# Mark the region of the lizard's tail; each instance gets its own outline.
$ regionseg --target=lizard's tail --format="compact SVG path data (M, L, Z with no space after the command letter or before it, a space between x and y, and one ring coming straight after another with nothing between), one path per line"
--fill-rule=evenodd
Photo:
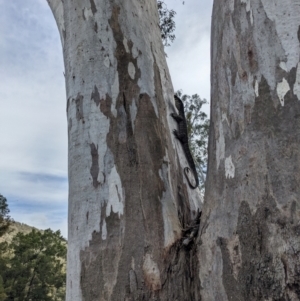
M196 169L195 171L194 169L192 173L191 170L189 167L185 167L184 169L184 173L186 177L190 187L193 189L196 189L198 187L199 183L198 174L197 176ZM193 180L194 177L194 182Z

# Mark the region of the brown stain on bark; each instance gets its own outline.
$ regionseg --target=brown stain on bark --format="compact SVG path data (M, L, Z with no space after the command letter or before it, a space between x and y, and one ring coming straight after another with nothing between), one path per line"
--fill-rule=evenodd
M98 25L96 21L94 24L94 30L97 34L98 32Z
M111 110L112 100L111 98L107 93L105 99L101 99L100 102L100 110L104 115L110 119L114 119L115 118L112 113Z
M98 107L100 103L100 95L97 87L95 84L94 89L91 95L91 100L95 100L94 101Z
M93 15L96 15L94 14L98 11L97 10L94 0L90 0L91 8Z
M78 93L78 94L75 100L73 99L75 101L76 107L76 117L78 121L82 120L82 123L85 123L83 115L83 101L84 97Z
M99 157L98 150L94 143L90 144L91 155L92 159L92 165L90 169L90 173L92 177L93 181L93 185L96 189L98 187L100 183L99 183L97 179L98 179L99 171Z
M284 76L286 78L288 82L290 87L290 92L288 92L293 94L293 98L297 101L297 95L296 97L293 93L294 87L294 85L296 81L297 69L298 68L294 67Z
M81 279L80 284L84 301L95 301L100 299L100 295L105 300L109 300L109 295L104 285L110 284L109 282L114 280L112 271L114 270L116 264L115 259L118 251L115 247L119 242L119 230L120 220L118 214L113 212L107 217L105 215L106 209L106 205L104 205L101 210L101 217L100 232L94 231L88 247L80 252L81 268ZM104 219L106 223L107 231L110 235L110 239L102 240L102 227ZM99 246L104 245L106 246L99 252Z

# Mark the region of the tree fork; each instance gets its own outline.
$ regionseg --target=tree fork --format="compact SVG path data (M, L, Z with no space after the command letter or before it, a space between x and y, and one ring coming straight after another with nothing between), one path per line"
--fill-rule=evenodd
M300 196L300 72L299 55L300 35L299 22L300 8L299 1L293 0L286 1L253 0L249 1L215 0L212 21L211 111L211 127L210 132L208 174L206 185L206 193L201 223L199 255L200 263L201 295L203 300L300 300L300 295Z
M187 300L180 296L190 296L195 284L187 279L197 274L197 258L191 255L193 247L186 248L181 246L182 232L196 217L201 204L201 197L198 189L190 189L183 173L183 168L188 165L180 144L170 131L177 127L170 114L175 111L172 86L161 39L158 19L157 2L153 0L115 0L48 0L57 23L62 40L66 80L69 151L69 220L67 276L67 301L96 300L170 300L174 299ZM170 257L181 264L170 270ZM175 292L174 285L182 288Z

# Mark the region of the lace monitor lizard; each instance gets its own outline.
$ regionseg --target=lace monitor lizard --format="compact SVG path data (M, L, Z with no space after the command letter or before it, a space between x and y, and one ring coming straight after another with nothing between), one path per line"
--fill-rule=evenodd
M190 187L193 189L197 188L199 184L199 181L195 165L194 160L191 153L189 148L189 144L187 126L187 122L185 116L184 110L184 106L182 100L176 95L174 95L175 103L175 105L178 111L178 114L174 113L171 113L171 116L175 119L178 124L178 130L173 129L173 133L177 139L181 142L185 155L190 167L186 167L184 168L184 172ZM195 179L195 183L191 183L191 179L188 175L190 171L191 170L193 174Z

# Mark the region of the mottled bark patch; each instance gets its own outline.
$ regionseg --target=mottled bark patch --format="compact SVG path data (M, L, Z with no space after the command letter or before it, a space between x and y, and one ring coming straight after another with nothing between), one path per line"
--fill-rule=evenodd
M91 100L95 100L94 101L98 107L100 103L100 95L97 87L95 84L94 89L91 96Z
M93 185L96 189L98 187L100 183L98 182L99 166L99 157L98 150L94 143L90 144L91 155L92 159L92 165L90 169L90 173L92 177L93 181Z
M269 233L264 222L266 217L261 220L261 216L252 217L252 216L249 206L246 202L242 202L239 212L239 222L237 230L240 240L242 259L241 269L238 275L238 279L235 279L233 272L233 268L231 260L232 256L229 252L228 245L228 240L221 237L218 238L217 243L222 253L223 276L222 274L223 284L227 294L228 300L234 300L238 301L245 300L260 300L265 297L270 297L274 289L278 288L278 284L275 280L271 283L268 279L266 283L260 282L260 273L264 271L265 263L266 259L270 264L267 267L270 276L273 269L271 262L269 259L270 255L266 248L266 241ZM262 271L260 271L260 264L264 261Z
M105 99L100 100L100 107L99 107L101 112L110 119L111 119L115 118L112 113L111 110L112 100L111 98L107 93Z
M134 256L137 267L135 271L140 294L148 294L157 287L158 279L155 280L156 286L150 281L145 282L146 287L143 284L144 274L140 267L143 266L143 260L145 253L149 253L160 268L161 264L160 246L163 244L163 234L162 211L160 201L164 189L164 185L159 175L159 170L161 166L164 155L162 136L158 135L159 129L159 121L156 116L152 103L147 95L135 95L139 102L135 124L135 130L133 135L129 106L131 97L126 94L119 97L117 106L118 115L116 120L111 123L108 141L108 145L115 155L117 167L121 178L125 193L125 212L126 226L124 235L124 253L122 254L120 266L124 266L118 276L118 283L121 284L116 290L114 296L124 296L122 292L128 284L128 272L131 266L131 257ZM120 134L123 130L120 125L124 119L127 132L126 144L120 140ZM134 252L131 247L134 246Z
M279 214L274 201L271 197L266 196L260 207L258 209L255 215L252 215L249 206L246 202L242 202L239 212L239 218L237 232L240 238L241 249L242 253L242 265L239 277L239 283L242 284L241 290L243 291L244 300L258 300L272 298L272 300L279 300L283 297L284 291L284 270L280 261L276 260L276 256L268 247L268 241L270 234L267 223L270 220L274 218Z
M237 136L227 136L226 146L240 150L234 154L239 157L236 180L225 180L222 175L224 170L219 170L218 179L207 188L215 191L224 181L227 185L219 192L220 196L225 195L229 205L241 202L239 209L237 230L234 234L239 238L237 253L230 245L233 238L218 237L217 244L222 252L222 281L229 300L298 300L300 296L300 268L298 263L300 259L300 239L298 235L296 224L300 216L299 207L300 183L300 138L298 129L300 129L300 105L290 90L286 95L284 107L280 106L275 94L271 91L266 79L262 77L259 87L259 94L252 109L245 113L245 131ZM295 73L292 69L287 77L292 84ZM234 258L240 258L237 270ZM240 185L242 193L238 193ZM212 148L213 146L214 141L210 141Z
M94 0L90 0L91 8L93 15L96 15L94 14L98 11L97 10Z
M239 141L233 142L241 149L250 134L251 140L258 145L259 153L253 147L248 147L248 151L241 154L241 158L248 158L243 166L240 161L238 178L242 184L244 189L243 196L248 194L250 185L255 185L256 194L251 194L255 200L249 199L241 202L236 235L238 235L241 248L240 253L242 258L238 276L234 277L232 260L233 256L228 246L229 240L221 237L217 241L222 253L223 265L223 284L229 300L256 300L296 300L300 298L299 281L299 269L297 263L300 258L300 239L296 234L295 220L299 220L299 202L300 188L298 184L300 180L300 151L299 147L300 137L297 131L300 127L300 105L291 92L286 94L284 107L280 106L277 100L276 95L272 93L266 80L262 77L259 87L259 95L256 99L251 118L251 123L247 124L245 131ZM228 183L230 190L226 190L228 195L237 187ZM262 160L264 165L259 167L255 165L256 160ZM253 202L257 204L253 213ZM257 179L261 179L258 184Z
M146 286L150 288L152 291L156 291L161 289L162 286L161 281L161 277L159 269L157 263L154 261L152 259L150 254L146 254L143 263L143 269L144 279L146 283Z
M232 262L231 261L231 254L229 253L227 240L221 237L219 237L217 241L217 245L221 250L222 254L223 266L223 284L226 290L227 294L228 300L236 301L240 301L244 300L241 294L240 290L240 286L237 280L234 278Z
M98 32L98 25L96 21L94 24L94 30L97 34Z
M229 253L238 251L229 249L229 244L228 240L220 237L217 242L222 252L223 269L223 284L227 294L228 300L234 300L238 301L245 300L280 300L297 300L292 297L300 298L300 269L296 262L299 262L300 257L299 236L294 242L292 237L297 228L288 220L283 216L277 208L274 200L271 196L265 195L255 214L252 214L247 202L243 201L240 206L237 230L239 241L241 261L237 277L234 277L233 264L232 259L236 254ZM281 228L276 234L278 235L277 239L283 238L283 241L288 242L285 251L283 249L279 254L270 248L270 243L274 238L273 233L269 230L275 226ZM289 250L293 250L292 254Z
M280 9L269 1L232 1L225 4L221 1L215 1L212 31L213 35L212 82L212 119L215 125L215 134L210 137L209 154L218 154L218 132L223 132L225 143L225 158L231 156L235 167L235 179L224 179L222 163L216 169L217 161L210 155L206 191L205 216L209 225L202 237L206 239L200 249L202 258L208 260L199 271L203 287L203 297L212 300L217 296L216 287L221 287L220 294L225 290L226 296L222 296L221 300L299 300L299 267L298 269L300 243L295 231L295 220L299 220L299 210L300 180L300 148L299 123L300 103L292 92L295 83L298 46L292 43L290 49L286 49L286 41L293 35L280 32L282 28L289 28ZM241 80L247 71L247 82ZM211 281L206 281L207 275L211 275Z
M268 168L272 191L279 205L289 205L289 201L298 200L299 203L300 188L297 184L300 180L300 151L299 147L300 141L300 137L298 131L300 127L300 103L291 92L288 92L285 98L285 107L275 106L272 94L266 81L262 77L259 93L260 97L256 99L253 115L251 127L258 135L265 135L266 161Z
M238 45L240 52L236 53L236 57L232 56L232 60L238 60L239 70L239 75L241 78L243 70L249 69L253 73L258 70L258 65L255 44L253 40L253 36L250 32L253 30L251 25L250 14L247 12L246 3L241 3L235 0L234 14L231 15L231 19L235 30L236 30L234 39L236 39L235 43L239 43ZM231 69L232 74L232 75L236 76L232 71L235 71ZM228 17L228 23L230 20Z
M293 94L294 86L294 85L296 81L297 72L297 68L295 67L293 67L286 75L286 77L290 87L290 93ZM296 101L298 101L297 96L294 95L290 95L290 97L292 96L292 98Z
M104 206L101 211L102 212L101 217L100 232L94 231L88 247L81 251L80 250L81 270L81 282L80 282L83 298L83 300L88 301L99 300L99 296L102 296L103 300L111 300L110 295L114 287L115 269L118 264L117 258L119 257L119 251L117 247L119 243L119 234L118 230L120 227L120 220L118 214L111 212L110 216L106 217L105 218L106 206ZM110 235L110 239L104 242L108 245L99 252L99 246L103 245L102 232L102 226L105 219L107 230Z
M76 117L78 121L82 120L82 123L85 123L83 115L83 99L84 97L78 93L78 94L75 100L76 108Z
M253 110L253 114L252 123L250 128L254 128L255 132L260 132L265 134L269 132L272 135L277 133L280 134L279 128L282 121L278 118L284 110L279 107L279 101L273 98L271 93L270 88L265 78L263 76L259 85L259 97L256 98L255 105Z

